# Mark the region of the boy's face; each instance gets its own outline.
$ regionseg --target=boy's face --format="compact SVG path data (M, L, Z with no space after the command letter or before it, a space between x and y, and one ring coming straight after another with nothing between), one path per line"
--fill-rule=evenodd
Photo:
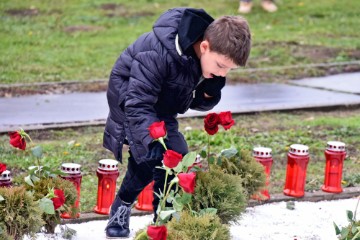
M208 78L212 78L215 76L220 76L225 77L229 71L238 67L233 61L224 55L220 54L216 52L210 51L210 46L208 41L206 40L205 40L201 42L200 46L200 50L201 54L200 59L203 77Z

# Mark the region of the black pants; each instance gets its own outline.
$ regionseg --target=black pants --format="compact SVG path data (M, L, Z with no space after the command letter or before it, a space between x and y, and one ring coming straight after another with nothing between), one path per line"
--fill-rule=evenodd
M127 171L119 191L118 196L125 202L129 203L133 203L136 199L139 194L150 182L154 180L154 192L159 194L160 190L163 191L165 180L165 175L166 171L162 169L154 168L157 166L161 166L163 162L154 160L141 163L142 164L137 164L133 157L130 155L128 162ZM154 211L155 213L159 203L159 199L155 193L153 203ZM174 175L170 175L172 176L168 176L168 183L173 179Z

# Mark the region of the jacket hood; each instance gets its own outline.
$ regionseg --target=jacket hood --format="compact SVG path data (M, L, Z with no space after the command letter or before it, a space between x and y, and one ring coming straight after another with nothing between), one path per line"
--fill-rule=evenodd
M209 15L202 9L184 8L175 8L169 10L160 16L158 20L154 23L153 29L154 33L164 47L168 50L170 54L181 62L185 63L188 59L187 54L189 50L191 51L192 46L198 39L202 37L206 29L214 19Z

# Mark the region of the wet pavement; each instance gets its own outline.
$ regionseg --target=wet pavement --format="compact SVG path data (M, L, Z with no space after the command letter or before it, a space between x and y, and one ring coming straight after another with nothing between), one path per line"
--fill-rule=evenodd
M360 106L360 73L352 73L324 77L291 81L287 84L268 83L262 84L242 84L226 86L222 92L223 96L221 101L211 112L231 111L234 113L249 113L267 111L294 110L297 109L312 109L334 107ZM46 95L38 95L10 98L0 98L0 132L4 132L14 130L21 127L28 130L33 129L104 124L108 111L105 92L98 92L96 93L78 93ZM205 116L208 112L201 112L190 110L179 117Z

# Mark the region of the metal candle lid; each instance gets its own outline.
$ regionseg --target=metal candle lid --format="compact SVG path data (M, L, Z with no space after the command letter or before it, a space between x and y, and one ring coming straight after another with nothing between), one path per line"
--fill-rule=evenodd
M271 148L261 147L257 147L253 148L253 156L256 157L265 158L270 157L272 156L272 152Z
M6 180L10 180L11 179L10 175L10 171L9 170L5 170L5 172L4 170L0 176L0 180L4 180L2 181Z
M328 144L327 145L326 149L328 150L342 152L340 151L345 151L345 143L337 141L330 141L326 143Z
M309 154L309 150L308 146L300 144L292 144L289 149L289 152L296 155L302 155L304 156Z
M110 159L103 159L99 161L98 169L105 170L118 170L117 165L118 165L118 161Z
M81 169L80 171L81 166L80 164L72 163L63 163L61 166L61 171L68 174L76 174L81 173Z

